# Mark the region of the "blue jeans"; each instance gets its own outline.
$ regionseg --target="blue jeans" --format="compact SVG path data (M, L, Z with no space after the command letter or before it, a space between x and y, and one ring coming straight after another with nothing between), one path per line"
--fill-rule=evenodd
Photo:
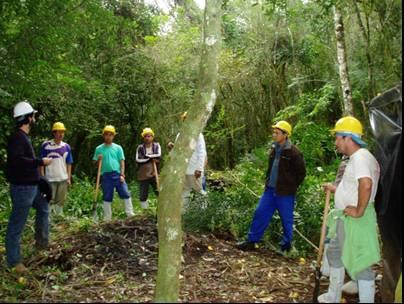
M102 186L103 194L103 200L106 202L112 202L113 200L114 189L116 189L121 199L127 199L131 197L126 182L121 183L120 178L120 174L115 172L107 172L102 175L101 186Z
M291 246L293 235L293 215L295 199L295 195L282 196L276 194L274 188L271 187L266 189L257 206L247 239L251 242L259 242L262 238L266 229L271 222L274 212L278 210L282 223L283 229L283 236L280 245L282 250L287 250L291 248Z
M35 237L36 245L40 247L47 247L49 240L49 235L48 218L49 212L47 200L41 196L37 185L16 185L10 184L10 191L12 202L12 210L9 219L6 235L6 247L7 263L11 268L21 261L20 248L20 239L26 222L28 217L30 208L32 207L36 209L35 226Z

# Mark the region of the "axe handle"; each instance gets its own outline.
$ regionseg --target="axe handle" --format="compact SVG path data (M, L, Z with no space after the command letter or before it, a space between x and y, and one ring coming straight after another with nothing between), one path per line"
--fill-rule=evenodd
M161 190L160 189L159 177L156 163L154 159L151 161L153 162L153 166L155 178L156 179L157 191Z
M102 159L101 159L99 160L98 161L98 169L97 174L96 185L94 197L94 206L96 206L98 196L100 181L101 173L102 163Z
M327 221L330 207L330 198L331 194L330 190L326 190L326 198L324 210L323 215L323 220L322 224L320 240L317 261L317 267L320 267L323 255L325 238L326 238Z

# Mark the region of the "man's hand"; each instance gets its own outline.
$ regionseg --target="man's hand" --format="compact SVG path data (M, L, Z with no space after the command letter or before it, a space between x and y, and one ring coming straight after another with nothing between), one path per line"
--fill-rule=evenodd
M202 172L198 170L195 170L194 175L196 179L200 178L202 174Z
M336 186L334 184L330 183L324 183L322 186L324 191L326 192L327 190L331 192L331 193L335 193L336 189Z
M71 186L71 180L70 176L67 180L68 187L69 186Z
M123 183L125 182L125 176L121 174L120 177L120 182Z
M167 144L167 147L170 152L174 147L174 143L170 142Z
M49 166L47 165L51 164L52 160L52 158L44 157L46 158L42 158L43 164L45 166Z
M355 218L358 218L362 216L364 214L359 214L359 213L356 207L352 206L349 206L344 209L344 213L347 217L348 216Z

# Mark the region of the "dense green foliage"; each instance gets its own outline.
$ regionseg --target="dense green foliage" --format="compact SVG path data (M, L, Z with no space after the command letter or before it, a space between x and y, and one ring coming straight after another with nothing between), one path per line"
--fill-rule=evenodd
M194 5L181 5L181 0L168 14L139 0L86 0L2 0L0 6L0 170L4 171L7 139L13 129L12 108L17 101L28 99L40 111L39 119L31 134L37 151L41 142L50 136L50 128L54 121L63 121L67 127L66 140L73 147L75 183L71 189L66 211L68 215L80 217L89 213L95 170L90 159L95 147L101 142L101 129L106 124L114 124L119 132L116 141L124 147L127 160L127 174L135 198L137 189L135 182L135 152L142 128L149 126L154 129L166 155L165 144L174 139L179 129L179 116L193 102L198 80L201 34L201 10ZM235 183L234 176L260 196L263 189L263 173L267 164L267 151L273 122L278 119L288 119L294 127L293 140L304 153L309 173L299 192L296 213L296 227L312 239L318 234L322 197L320 183L332 179L338 160L333 147L333 140L328 131L342 112L332 12L334 0L281 0L277 1L229 0L223 3L223 45L220 59L217 104L205 130L210 169L226 171L218 176L231 182L223 192L210 191L206 204L195 205L195 216L188 219L195 229L230 230L236 237L242 237L247 230L257 199L250 191ZM366 101L401 80L402 55L401 36L402 8L399 0L340 1L345 18L345 32L355 114L367 125ZM0 173L0 234L3 238L10 203L6 183ZM275 219L275 231L279 231L279 220ZM298 247L308 249L303 241ZM277 236L270 233L271 242Z
M214 188L209 191L208 197L196 196L192 202L190 211L186 213L184 219L186 229L201 231L231 232L234 237L241 239L245 238L260 196L264 190L265 176L268 160L268 147L257 148L249 154L231 171L211 173L211 180L221 180L223 185L219 187L219 192ZM295 227L305 236L316 243L319 238L322 212L324 205L325 196L320 185L334 180L338 165L338 159L330 163L324 163L318 157L316 150L306 149L304 154L307 164L308 171L304 182L298 190L295 213ZM333 143L330 136L321 137L319 131L327 134L325 129L316 127L307 129L300 138L296 133L296 141L303 147L310 144L319 151L327 151L331 153ZM270 227L264 237L264 245L273 248L277 248L277 242L281 240L282 228L279 215L275 215ZM308 243L295 233L295 246L302 255L313 251Z
M176 6L175 18L145 4L141 0L131 1L30 0L26 1L4 0L0 7L0 113L0 126L3 131L0 137L0 168L4 167L5 144L13 124L10 115L13 103L22 99L28 99L40 110L41 118L33 133L36 146L50 135L50 125L57 120L64 121L68 128L67 139L72 145L76 162L76 175L90 174L92 167L89 161L95 145L100 142L100 130L107 123L115 124L119 133L117 139L126 149L130 176L134 174L134 150L140 139L139 132L148 125L157 131L157 139L164 144L173 139L178 130L178 114L187 109L192 101L197 79L201 31L201 12L195 5ZM305 115L326 107L330 111L321 121L330 126L341 113L339 81L335 61L335 45L333 36L332 1L257 1L225 0L223 17L224 41L220 65L220 92L216 109L206 131L211 167L221 169L228 167L233 168L244 154L268 141L271 123L281 109L290 116L294 125ZM352 2L346 1L344 6L348 58L357 116L366 118L362 103L401 79L401 2L395 0L373 1L357 3L360 21ZM370 55L372 82L369 82L366 50ZM315 98L318 91L323 91L322 99ZM366 40L360 26L361 22L365 28Z

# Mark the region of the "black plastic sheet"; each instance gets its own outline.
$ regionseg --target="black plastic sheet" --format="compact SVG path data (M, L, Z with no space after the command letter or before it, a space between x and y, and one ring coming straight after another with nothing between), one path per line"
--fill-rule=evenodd
M378 218L379 228L382 240L383 248L383 265L384 269L381 294L383 302L392 302L394 299L394 293L397 282L402 269L401 263L402 259L402 171L402 147L401 143L402 125L402 84L400 83L395 87L372 99L369 103L369 113L370 123L376 144L375 155L381 167L381 176L375 203Z

